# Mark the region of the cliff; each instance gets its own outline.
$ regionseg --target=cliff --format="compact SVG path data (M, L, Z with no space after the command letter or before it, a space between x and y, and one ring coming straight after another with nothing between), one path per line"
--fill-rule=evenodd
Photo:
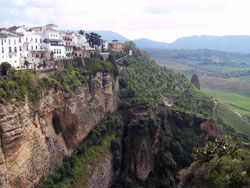
M8 104L0 105L0 168L0 187L12 188L16 187L23 188L36 187L37 184L46 177L60 165L64 156L70 155L88 134L102 119L106 112L111 113L117 110L117 94L119 87L118 78L114 79L107 73L98 73L93 78L89 78L89 83L81 86L76 89L74 95L52 88L44 89L40 101L40 105L39 109L34 108L32 104L27 99L21 104L15 104L15 100Z

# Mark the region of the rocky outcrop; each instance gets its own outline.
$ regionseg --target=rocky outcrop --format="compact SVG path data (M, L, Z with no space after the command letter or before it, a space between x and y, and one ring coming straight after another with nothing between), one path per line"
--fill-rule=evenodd
M201 134L201 137L206 141L208 141L208 137L210 136L217 137L219 136L219 132L214 121L212 120L214 119L210 119L210 120L204 122L200 124L200 128L203 130L206 130L207 132L207 134Z
M44 178L59 166L64 156L70 155L79 144L88 134L102 119L106 112L112 112L116 111L117 105L117 101L116 94L119 88L118 83L118 79L113 79L109 74L103 73L97 73L95 77L91 78L89 83L77 88L73 95L52 88L44 90L41 97L39 109L35 109L31 103L26 99L22 105L14 105L14 102L0 106L0 144L0 187L13 188L26 188L35 187Z
M88 182L87 188L108 188L110 185L111 180L112 182L113 173L112 160L112 156L110 152L104 159L100 165L96 168Z
M198 89L200 90L200 83L197 75L195 74L193 74L191 79L191 83Z

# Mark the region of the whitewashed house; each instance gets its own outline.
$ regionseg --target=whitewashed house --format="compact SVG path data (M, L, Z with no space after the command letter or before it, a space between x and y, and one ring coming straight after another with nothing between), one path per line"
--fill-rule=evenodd
M55 30L56 25L52 24L50 24L45 26L44 34L44 38L43 42L47 45L45 45L46 50L53 52L53 57L56 58L65 58L66 56L66 52L65 47L63 41L60 37L60 33L56 28Z
M22 39L22 35L18 35L7 30L2 30L0 33L0 63L4 62L8 62L9 63L14 67L16 68L20 66L20 62L19 61L21 55L22 57L22 45L20 41Z
M77 48L81 48L87 50L94 50L94 48L91 48L88 42L87 41L86 37L84 36L86 35L82 35L80 34L74 33L73 40L74 46Z

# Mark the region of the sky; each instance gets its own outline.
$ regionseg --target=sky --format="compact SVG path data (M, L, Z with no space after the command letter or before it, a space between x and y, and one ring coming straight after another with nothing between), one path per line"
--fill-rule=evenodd
M15 25L23 25L34 26L45 25L49 23L53 23L59 26L59 29L74 30L108 30L117 32L130 39L147 38L158 41L167 42L172 42L181 37L195 35L250 35L250 26L249 22L250 14L250 0L0 0L0 27L9 27Z

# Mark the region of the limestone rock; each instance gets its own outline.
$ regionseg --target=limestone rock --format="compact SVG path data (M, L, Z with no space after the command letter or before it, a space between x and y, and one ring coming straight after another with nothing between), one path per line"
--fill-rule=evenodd
M44 178L52 172L60 165L64 156L70 155L88 134L102 119L106 112L114 112L117 108L117 98L115 97L119 87L118 78L114 80L109 74L97 73L95 77L91 78L90 85L86 84L76 89L74 95L55 90L53 88L44 90L41 97L39 110L34 109L27 99L21 105L17 106L13 104L0 105L0 167L0 187L13 188L34 188Z

